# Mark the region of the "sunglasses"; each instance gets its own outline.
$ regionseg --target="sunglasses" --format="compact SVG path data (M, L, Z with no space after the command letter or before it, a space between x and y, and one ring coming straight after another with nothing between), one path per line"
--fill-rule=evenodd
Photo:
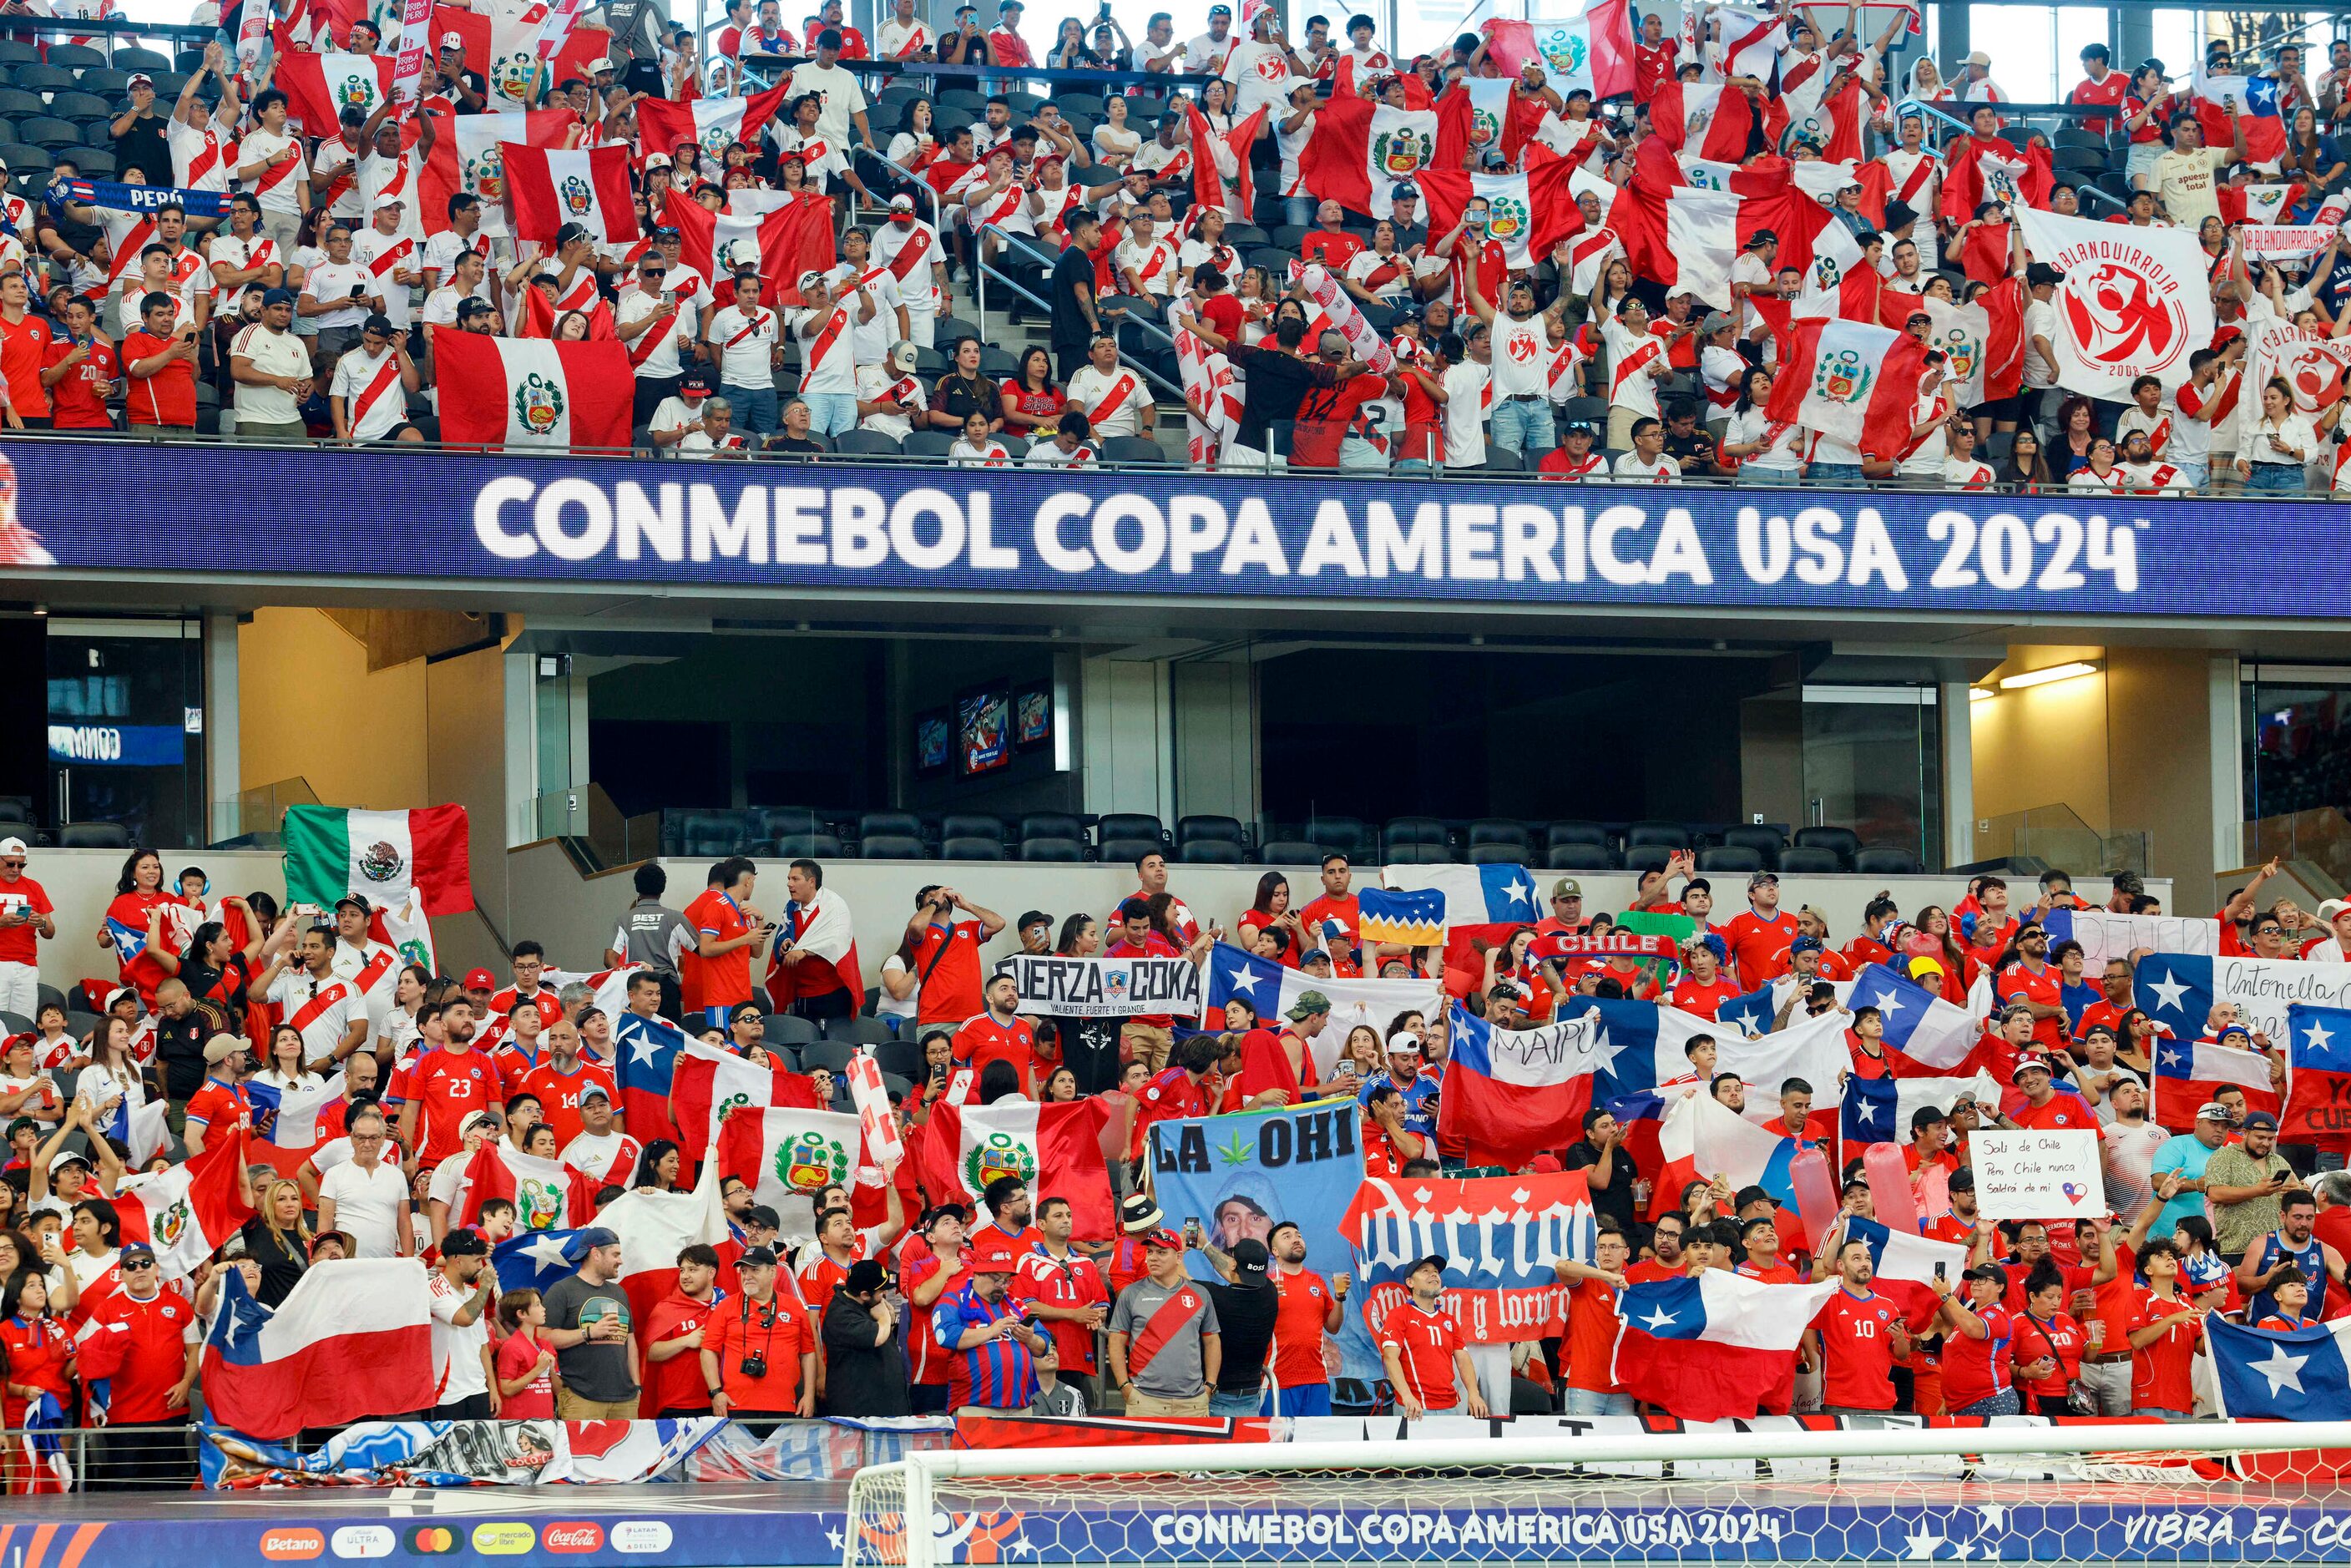
M157 1265L152 1259L124 1261L120 1266L124 1272L150 1270L156 1269Z

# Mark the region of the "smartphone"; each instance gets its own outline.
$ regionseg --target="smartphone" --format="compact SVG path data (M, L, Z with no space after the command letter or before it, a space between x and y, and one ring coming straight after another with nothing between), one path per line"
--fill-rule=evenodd
M1934 1265L1933 1271L1934 1278L1938 1283L1946 1280L1947 1266L1945 1262L1938 1260Z

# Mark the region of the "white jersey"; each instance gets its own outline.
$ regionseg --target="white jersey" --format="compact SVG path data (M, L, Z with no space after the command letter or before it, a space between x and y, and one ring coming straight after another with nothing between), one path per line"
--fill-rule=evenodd
M854 394L856 387L852 342L857 305L835 303L821 314L810 308L791 312L790 328L801 346L803 369L799 389L800 392Z
M373 289L384 301L384 313L394 328L405 329L411 323L413 293L423 272L421 247L415 237L399 231L388 236L371 226L352 237L352 261L366 270L373 281ZM402 282L394 275L402 272L411 275L413 281Z
M268 990L267 999L277 1009L279 1020L294 1024L302 1035L306 1061L333 1058L354 1020L363 1016L348 983L331 977L320 981L305 970L289 970L279 975Z
M1140 410L1150 395L1135 371L1122 364L1106 373L1088 362L1069 378L1066 390L1070 406L1086 413L1094 437L1137 435L1141 431Z
M903 299L895 278L887 267L870 261L866 271L853 275L848 264L838 265L827 279L850 311L852 362L859 365L883 363L890 348L900 338L898 310ZM855 299L854 289L862 281L875 307L871 320L861 319L862 307Z
M875 226L872 240L873 254L895 277L899 293L911 316L937 314L941 303L934 266L945 264L946 258L935 229L918 221L902 229L893 220Z
M719 356L721 385L757 390L772 386L772 351L778 340L779 316L777 311L757 305L748 315L733 304L714 312L707 331L707 339Z
M387 344L381 355L371 361L362 349L349 350L336 361L329 394L345 399L346 414L354 438L362 442L386 439L407 417L407 403L396 351ZM369 997L381 993L388 1003L393 987L389 978L380 981Z

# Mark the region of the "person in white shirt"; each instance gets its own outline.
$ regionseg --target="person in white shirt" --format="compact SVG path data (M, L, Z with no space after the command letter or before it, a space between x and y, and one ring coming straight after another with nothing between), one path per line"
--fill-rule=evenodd
M448 226L430 236L424 244L423 267L428 289L447 284L461 252L473 251L485 258L484 280L473 290L486 302L492 298L486 280L494 241L481 230L481 204L479 197L464 192L448 197L446 208Z
M258 126L246 134L237 147L237 178L245 190L256 195L261 208L263 232L275 241L280 255L290 256L296 247L302 217L311 207L309 171L299 139L287 132L288 101L283 90L272 88L258 94L252 109Z
M889 220L874 232L873 253L893 276L906 319L905 338L921 347L935 347L935 324L949 280L946 258L935 228L917 220L913 197L902 194L892 199Z
M919 353L914 342L903 340L892 347L887 363L861 363L857 368L860 427L904 442L914 429L914 420L927 412L927 399L921 377L916 372Z
M259 320L241 329L232 340L230 351L237 434L277 440L304 440L308 434L298 404L311 389L312 371L308 350L290 329L297 297L291 289L270 288L263 298Z
M1229 5L1219 3L1211 5L1207 14L1207 32L1191 39L1184 47L1184 69L1186 73L1221 76L1230 54L1240 41L1231 31L1233 13Z
M2128 493L2128 477L2116 465L2116 453L2113 440L2103 435L2093 435L2088 444L2085 465L2073 472L2067 481L2068 488L2085 490L2102 490L2117 495ZM2298 489L2301 472L2298 464L2293 471Z
M264 291L283 283L285 256L275 241L260 231L261 210L256 198L241 192L229 199L228 234L215 234L210 241L209 258L217 308L234 308L244 291Z
M371 226L351 238L350 258L369 275L382 303L381 309L395 329L404 331L409 327L414 290L424 277L418 241L402 229L403 201L399 195L387 193L374 197Z
M1011 461L1008 448L989 434L987 415L976 410L966 418L962 431L948 450L946 460L950 465L994 467L1008 465Z
M1055 437L1051 441L1032 444L1024 461L1024 467L1076 467L1092 465L1097 454L1085 414L1071 409L1059 415Z
M1946 439L1947 446L1940 475L1943 485L1949 488L1984 489L1997 482L1996 470L1974 455L1977 440L1972 420L1959 419L1950 423Z
M329 409L338 440L356 444L394 441L421 444L423 434L408 420L407 397L421 388L420 372L407 352L406 336L383 314L370 316L362 325L360 346L344 353L336 363L329 387Z
M667 287L667 265L657 249L649 249L637 264L637 285L621 295L615 319L616 329L636 367L633 417L641 423L676 393L684 366L680 355L694 347L694 314L675 299Z
M325 258L308 269L304 278L298 314L317 328L317 351L323 360L338 357L357 342L360 325L371 313L385 313L384 300L376 277L353 258L351 232L339 222L329 227L324 241Z
M1792 423L1776 426L1766 411L1773 378L1771 372L1756 366L1748 370L1740 379L1740 392L1720 437L1719 450L1724 457L1739 461L1738 476L1743 484L1794 485L1802 478L1801 429Z
M1646 306L1635 296L1627 294L1619 300L1615 317L1602 323L1601 333L1610 381L1608 394L1610 404L1607 446L1621 452L1632 446L1632 428L1636 420L1658 416L1656 383L1673 375L1666 340L1652 334Z
M434 1402L426 1414L434 1420L489 1420L498 1410L487 1317L496 1281L489 1267L488 1243L477 1230L456 1228L439 1239L440 1261L426 1274L432 1363L435 1380Z
M1091 430L1096 438L1152 434L1156 405L1138 372L1120 363L1116 338L1109 334L1098 334L1090 341L1089 361L1070 377L1065 390L1070 408L1086 414Z
M2235 465L2248 490L2299 493L2304 488L2305 465L2323 455L2318 433L2310 418L2295 410L2291 385L2282 377L2272 377L2261 390L2261 415L2241 449Z
M2122 455L2116 469L2124 475L2131 490L2137 494L2194 493L2195 486L2174 465L2156 455L2147 432L2134 429L2122 438Z
M1166 299L1176 270L1173 249L1155 233L1153 219L1139 212L1128 221L1125 234L1112 256L1112 271L1122 294Z
M837 147L849 147L852 124L855 126L857 144L869 152L877 152L867 118L868 102L860 77L839 67L841 35L827 27L814 39L815 58L793 68L790 88L795 95L814 93L823 105L816 127L824 139Z
M1473 270L1468 287L1470 308L1491 332L1492 444L1536 460L1557 445L1550 396L1550 372L1554 351L1567 341L1565 293L1555 298L1549 309L1538 315L1532 284L1524 278L1504 284L1504 308L1499 312L1478 288Z
M877 35L877 57L885 60L930 60L935 57L936 37L930 25L917 17L915 0L895 0L893 15L882 24Z
M1490 367L1489 353L1490 333L1479 323L1464 335L1465 353L1444 371L1442 382L1447 397L1442 413L1444 431L1443 465L1448 468L1476 468L1486 462L1485 401L1489 385Z
M1632 450L1621 454L1614 461L1612 471L1614 477L1661 484L1680 484L1681 471L1678 461L1664 452L1665 427L1659 419L1645 416L1635 422L1630 434Z
M468 250L456 253L453 270L446 284L431 291L420 311L420 324L426 329L423 339L429 353L435 331L456 329L462 307L469 302L487 310L490 305L478 292L487 274L487 263L481 253Z
M601 1086L592 1084L580 1091L578 1106L582 1131L560 1150L560 1162L588 1176L592 1186L628 1185L643 1150L639 1141L615 1127L610 1097Z
M353 1237L359 1258L410 1257L416 1252L409 1185L396 1159L387 1158L388 1132L381 1112L371 1104L353 1114L348 1124L352 1158L329 1168L319 1179L318 1207L320 1232L340 1229Z
M674 447L680 458L743 457L751 450L746 438L735 433L732 424L733 406L727 398L713 396L703 402L700 422L685 429Z
M911 339L911 320L894 272L872 255L871 231L862 226L851 226L842 236L840 260L827 280L836 295L863 287L871 293L876 307L872 315L852 319L851 343L853 365L883 364L893 344Z
M667 450L676 448L689 433L702 428L705 404L715 389L709 370L698 365L686 369L680 379L675 392L663 400L647 421L652 441L657 449Z
M707 310L701 327L701 354L717 366L719 385L733 406L743 411L743 429L761 440L777 430L778 403L772 373L781 365L782 315L759 304L761 283L757 275L744 274L731 280L731 303Z
M801 344L802 373L799 395L808 404L813 433L829 439L856 428L858 417L852 341L854 323L872 320L878 312L872 288L862 280L837 298L821 274L812 270L802 274L799 285L805 307L791 314L790 329Z

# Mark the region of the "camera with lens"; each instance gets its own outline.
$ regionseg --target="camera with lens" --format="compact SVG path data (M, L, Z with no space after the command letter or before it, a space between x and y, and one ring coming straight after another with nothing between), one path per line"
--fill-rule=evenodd
M767 1359L763 1354L752 1354L745 1356L738 1364L738 1370L744 1377L755 1380L763 1379L768 1374L768 1368Z

